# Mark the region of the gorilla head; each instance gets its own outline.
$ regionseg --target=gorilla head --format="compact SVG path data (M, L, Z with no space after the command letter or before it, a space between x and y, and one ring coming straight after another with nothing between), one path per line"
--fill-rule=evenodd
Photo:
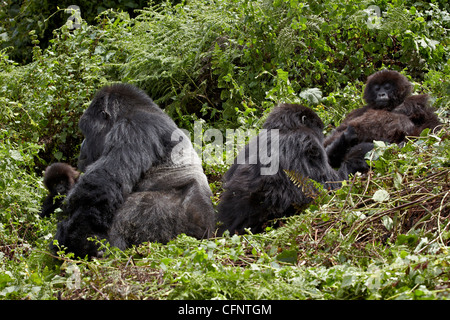
M122 84L113 85L105 87L96 94L88 109L84 113L80 119L79 123L79 127L85 138L82 144L79 158L78 169L83 172L89 164L95 161L102 155L105 144L105 140L113 127L120 120L133 118L133 121L140 120L133 117L141 112L146 113L155 113L160 115L164 115L157 105L142 91L130 85Z
M396 71L390 70L382 70L375 73L368 77L363 97L369 108L391 110L403 102L412 92L412 85L406 77Z
M61 207L63 198L60 196L65 196L74 185L79 177L79 173L73 167L68 164L64 163L54 163L46 168L43 181L49 193L44 201L40 215L42 217L48 216L54 212L54 210Z
M323 139L323 132L324 125L322 121L316 113L312 109L295 104L288 104L286 103L274 108L267 118L263 126L264 129L277 129L284 132L299 130L300 127L308 131L319 139Z
M63 209L68 218L58 224L56 240L78 256L97 256L99 247L87 238L94 237L107 240L112 244L122 249L146 241L167 242L182 233L199 238L210 236L214 225L212 202L210 198L212 194L198 158L189 140L169 117L142 91L132 85L117 84L101 89L96 95L88 108L80 119L79 126L85 138L82 145L79 163L79 169L85 172L70 192L66 200L67 204ZM175 157L172 151L176 148L183 152Z
M50 193L54 195L59 194L67 194L69 190L73 187L79 176L79 172L74 168L68 164L64 163L54 163L46 168L43 181Z

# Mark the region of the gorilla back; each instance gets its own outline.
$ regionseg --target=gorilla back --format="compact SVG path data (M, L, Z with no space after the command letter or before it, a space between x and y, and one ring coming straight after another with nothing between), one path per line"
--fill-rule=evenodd
M79 162L79 170L85 171L67 197L67 203L63 210L68 217L58 224L56 236L58 242L80 257L98 255L98 245L86 238L95 237L108 240L112 245L124 249L134 244L149 241L167 242L182 233L198 238L205 238L211 236L214 226L214 212L211 200L212 194L202 169L200 161L189 140L169 117L142 91L133 86L125 84L117 84L103 88L99 91L81 118L79 125L85 139L82 145Z

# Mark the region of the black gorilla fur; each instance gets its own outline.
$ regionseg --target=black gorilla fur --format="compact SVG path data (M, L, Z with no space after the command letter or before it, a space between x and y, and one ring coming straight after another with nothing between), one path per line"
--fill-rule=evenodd
M261 169L265 167L258 158L253 164L248 160L255 155L249 154L251 144L257 144L273 143L273 135L267 135L267 139L262 138L261 133L247 144L241 153L245 151L245 157L239 154L234 163L224 176L224 190L218 206L219 235L228 230L232 233L244 233L246 228L250 228L253 233L262 232L268 221L285 216L295 215L299 210L313 201L314 189L311 184L307 183L301 188L295 186L288 176L285 171L292 172L302 177L312 179L322 184L327 188L332 189L340 187L340 181L347 179L349 174L358 171L365 172L368 168L363 156L373 147L372 143L360 144L349 152L341 168L337 171L330 167L323 145L323 123L314 111L304 106L293 104L283 104L274 108L263 125L263 129L279 129L279 148L271 155L279 158L279 166L277 172L269 175L261 175ZM245 158L245 163L240 164L236 160Z
M395 71L389 70L383 70L373 74L368 78L364 92L364 98L367 104L361 108L351 111L337 128L326 138L324 144L332 167L339 167L341 162L350 148L359 143L379 140L391 143L400 143L408 136L418 135L426 128L434 129L441 124L432 108L428 106L429 95L418 95L410 96L412 91L412 85L406 77Z
M98 245L93 241L88 241L87 237L95 237L109 241L111 245L124 249L133 245L148 241L168 242L181 233L198 238L206 238L211 236L214 228L214 211L211 199L212 194L202 168L200 160L194 150L190 141L167 115L142 91L131 85L125 84L117 84L105 87L98 92L80 120L79 126L85 138L80 154L79 169L85 171L67 197L63 211L68 217L59 223L55 238L77 256L98 256Z
M433 108L429 106L429 96L425 94L421 95L413 95L405 99L402 104L396 107L392 110L393 113L404 114L411 120L415 127L413 131L412 135L416 136L420 134L424 129L428 128L432 130L439 129L443 125L435 113Z
M43 181L49 193L44 200L40 216L45 217L50 216L56 209L61 207L63 200L73 186L76 182L79 176L79 172L74 168L68 164L64 163L54 163L46 168Z
M360 116L349 120L346 124L339 127L340 132L339 137L326 147L326 151L328 156L329 162L332 167L337 168L340 166L342 161L350 149L354 146L360 143L377 141L385 141L391 143L400 143L408 136L412 135L415 131L415 127L412 121L406 115L382 110L370 109Z

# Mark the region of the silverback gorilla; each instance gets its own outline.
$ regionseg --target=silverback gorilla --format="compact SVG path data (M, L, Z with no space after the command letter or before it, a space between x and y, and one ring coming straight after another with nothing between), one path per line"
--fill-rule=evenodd
M61 208L63 200L73 186L76 182L79 176L79 172L74 168L68 164L59 162L50 165L45 169L43 182L49 192L43 203L42 209L40 213L40 217L46 217L51 215L57 208Z
M338 167L350 148L359 143L379 140L391 143L400 143L408 136L418 135L426 128L434 129L441 124L437 116L428 104L428 95L411 95L412 85L407 78L396 71L388 70L381 70L368 77L365 88L363 97L367 104L363 107L351 111L337 128L325 139L324 144L332 167Z
M244 233L246 228L250 228L253 233L261 232L270 220L296 214L298 210L312 202L314 195L314 190L309 181L302 187L297 187L289 178L286 171L295 173L303 178L313 179L331 190L340 186L340 181L347 179L349 174L359 171L364 172L369 168L364 158L365 154L373 147L372 143L361 144L353 148L347 155L339 171L334 170L328 163L328 159L323 146L323 123L314 111L301 105L293 104L283 104L273 108L262 128L268 130L265 135L261 133L247 144L245 148L239 153L233 164L224 176L224 190L218 206L219 235L228 229L230 233ZM268 174L262 172L268 167L261 160L261 155L253 152L261 152L260 145L266 145L273 153L270 157L279 159L277 170ZM278 148L272 148L272 144L278 142Z
M81 148L79 163L79 169L84 172L69 193L63 210L67 217L58 224L55 237L60 245L67 247L69 251L80 257L94 257L99 255L98 243L88 240L89 236L107 240L112 245L122 249L145 242L156 242L166 243L181 233L198 238L206 238L212 235L214 227L214 211L211 199L212 194L202 168L201 163L189 140L176 125L144 92L129 84L114 84L100 90L80 119L79 126L85 138Z

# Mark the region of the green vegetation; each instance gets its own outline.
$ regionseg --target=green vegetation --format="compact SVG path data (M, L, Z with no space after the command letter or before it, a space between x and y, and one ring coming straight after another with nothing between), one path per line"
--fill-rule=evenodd
M5 40L0 56L0 299L387 299L448 299L450 292L450 141L447 131L450 108L449 4L445 1L357 1L353 2L277 0L193 0L178 4L167 2L149 5L131 17L127 12L107 10L94 19L92 9L80 13L85 20L77 30L62 25L45 39L43 30L52 30L48 24L31 30L24 24L1 19L0 32ZM283 226L261 234L235 235L200 241L181 235L166 245L149 243L123 252L104 244L107 253L104 258L91 261L76 260L67 252L54 257L48 249L56 228L57 218L40 219L38 213L45 191L42 182L42 171L50 162L65 161L75 165L81 139L77 122L96 90L104 84L117 81L133 83L145 90L182 127L192 131L195 120L202 120L203 128L229 128L258 129L271 108L279 102L300 102L313 108L327 125L327 133L349 111L362 105L362 89L367 76L382 68L396 69L407 75L415 86L415 93L428 93L441 119L447 123L440 132L426 132L402 146L378 144L369 160L373 170L367 175L352 177L341 189L331 192L324 191L308 209L282 222ZM227 168L226 164L204 165L217 203L221 190L220 178ZM376 4L381 10L381 18L368 20L368 7ZM21 9L23 17L31 17L36 1L27 1L30 5ZM14 16L7 5L0 8L0 17ZM29 61L23 57L26 51L29 47ZM137 5L139 1L120 2Z

